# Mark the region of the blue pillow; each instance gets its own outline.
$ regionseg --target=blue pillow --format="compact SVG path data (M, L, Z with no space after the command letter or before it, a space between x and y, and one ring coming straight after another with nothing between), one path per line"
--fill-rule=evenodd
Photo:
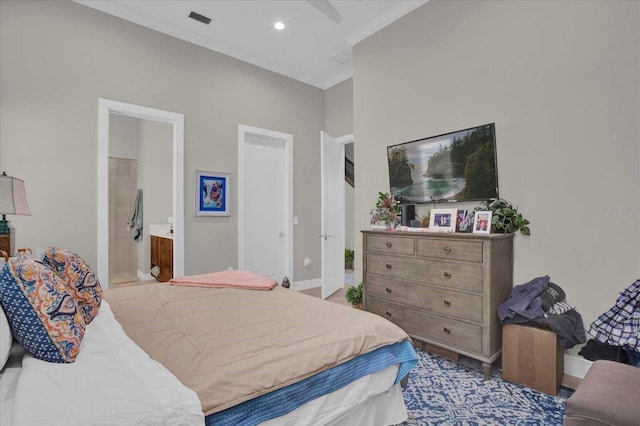
M56 272L43 262L30 258L10 258L0 272L0 303L8 319L13 335L22 345L27 353L40 360L57 363L68 363L74 361L79 352L86 327L84 317L72 295L68 292L65 282Z

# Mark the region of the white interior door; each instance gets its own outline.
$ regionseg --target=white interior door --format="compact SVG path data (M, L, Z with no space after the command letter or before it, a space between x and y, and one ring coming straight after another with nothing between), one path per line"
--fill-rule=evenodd
M345 228L343 216L334 212L344 212L344 144L339 142L325 132L321 132L321 244L322 266L322 299L326 298L344 286L344 268Z
M291 272L292 244L292 224L291 167L290 136L270 131L240 126L239 175L239 267L281 282L284 275L293 280Z

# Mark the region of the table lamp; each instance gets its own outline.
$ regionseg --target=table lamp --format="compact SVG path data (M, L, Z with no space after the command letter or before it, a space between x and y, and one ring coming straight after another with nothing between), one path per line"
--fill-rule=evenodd
M0 221L0 250L5 250L11 257L12 253L12 241L15 241L15 232L12 233L9 223L6 219L6 215L32 215L27 202L25 190L24 181L11 176L7 176L6 172L2 172L0 179L0 213L3 217Z

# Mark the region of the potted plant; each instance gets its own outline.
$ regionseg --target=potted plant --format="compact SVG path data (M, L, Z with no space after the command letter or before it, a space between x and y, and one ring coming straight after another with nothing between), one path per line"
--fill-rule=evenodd
M370 211L372 225L383 224L388 228L394 229L398 221L401 210L400 204L393 196L388 193L378 192L378 199L376 203L375 208Z
M529 220L525 219L522 214L518 212L518 209L505 199L499 198L492 198L478 205L473 211L492 211L492 232L499 233L513 233L519 231L524 235L530 235Z
M353 269L353 262L354 260L355 254L354 250L349 249L345 247L345 269Z
M346 299L353 307L358 309L362 309L362 283L357 284L359 285L354 286L350 286L347 290L346 295Z

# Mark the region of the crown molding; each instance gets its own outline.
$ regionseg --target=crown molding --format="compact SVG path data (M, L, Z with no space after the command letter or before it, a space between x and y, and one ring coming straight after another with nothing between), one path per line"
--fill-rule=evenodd
M344 39L349 45L353 46L363 40L400 18L426 3L430 0L406 0L401 2L396 6L383 15L373 20L358 30L347 35Z

